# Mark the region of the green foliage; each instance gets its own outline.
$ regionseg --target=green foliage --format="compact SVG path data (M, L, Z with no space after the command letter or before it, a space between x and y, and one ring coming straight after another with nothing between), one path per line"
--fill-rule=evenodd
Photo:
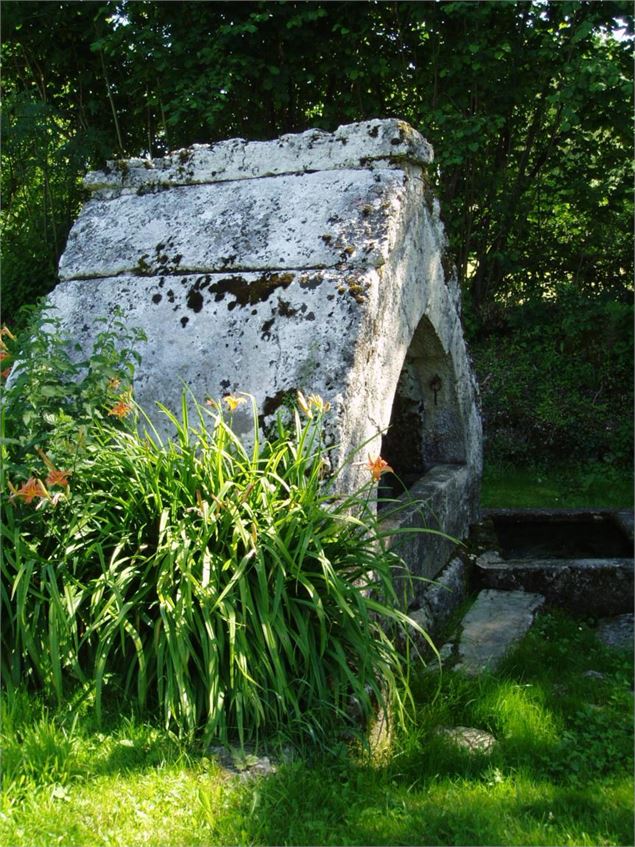
M2 678L10 688L25 680L63 698L69 680L94 686L99 711L104 686L115 686L161 712L165 725L191 736L201 729L207 737L243 739L279 730L318 738L336 724L355 726L369 719L375 708L393 709L397 720L403 720L407 706L406 670L389 634L392 625L401 631L408 620L399 610L391 579L401 560L387 548L369 500L370 487L349 497L336 497L325 480L321 429L324 406L318 398L301 399L306 418L296 411L288 425L281 420L267 442L258 440L258 418L253 407L253 447L248 451L234 433L220 405L196 406L193 423L184 397L180 418L161 409L176 431L175 440L164 444L127 393L114 396L107 382L129 365L130 350L117 351L112 330L98 336L94 360L72 365L59 334L39 333L28 343L5 401L4 490L2 537ZM119 426L109 423L109 414L128 420ZM225 398L230 409L245 398ZM83 368L84 379L73 382Z
M14 483L25 480L42 470L42 451L58 467L73 470L96 421L106 419L110 408L130 391L135 364L141 360L133 347L145 337L141 331L128 328L116 310L110 318L97 319L103 330L97 334L90 350L83 350L80 344L72 344L64 335L60 319L55 316L53 309L36 308L32 312L26 327L13 342L5 342L11 375L3 393L2 422L4 473Z
M552 289L569 282L590 291L622 291L632 277L631 6L625 2L563 2L325 3L53 3L3 2L4 96L3 100L5 301L9 313L52 285L57 260L79 200L78 178L84 167L99 166L112 155L159 155L169 149L236 136L257 140L316 126L332 131L340 123L389 116L404 118L423 131L436 148L437 164L430 174L440 197L459 271L479 321L497 299Z
M481 492L481 507L486 508L632 508L634 499L632 471L628 468L617 467L604 462L569 463L565 465L553 463L520 467L513 463L496 463L491 457L484 469Z
M628 467L631 461L633 436L633 398L631 377L633 356L632 303L583 296L573 289L566 289L553 301L532 301L506 310L496 328L474 340L472 344L480 382L486 440L486 457L492 464L546 462L591 462Z
M114 152L110 138L112 120L102 107L103 81L97 76L98 66L89 49L89 42L97 22L95 5L10 1L2 7L2 39L3 61L1 142L3 154L1 184L2 214L3 318L15 328L24 326L25 320L19 309L47 293L57 281L57 265L71 225L78 214L82 198L81 178L87 169L103 163L103 159Z

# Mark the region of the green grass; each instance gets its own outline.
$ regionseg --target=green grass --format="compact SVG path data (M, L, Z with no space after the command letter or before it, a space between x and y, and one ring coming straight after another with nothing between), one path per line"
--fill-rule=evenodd
M627 508L634 505L633 475L626 469L618 469L598 463L579 467L519 468L486 464L482 482L481 505L486 508Z
M603 648L587 623L554 613L543 616L498 673L471 680L452 673L420 675L415 686L418 705L416 725L396 739L392 753L379 760L352 748L319 754L307 747L269 778L242 781L225 773L203 750L184 744L168 733L141 722L114 701L101 729L96 726L90 697L49 712L42 703L21 693L5 704L2 727L4 789L0 809L0 843L15 845L165 845L240 844L633 845L633 810L632 655ZM469 725L490 731L499 739L491 756L462 752L434 733L442 725ZM603 678L584 677L586 670L600 671Z

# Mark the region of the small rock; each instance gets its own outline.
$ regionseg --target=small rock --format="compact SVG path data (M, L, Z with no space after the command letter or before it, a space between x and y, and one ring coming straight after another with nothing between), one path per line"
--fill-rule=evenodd
M442 662L446 662L454 656L456 648L455 642L451 641L446 643L440 648L439 653L439 657Z
M588 670L581 675L586 678L598 679L599 680L605 679L605 674L594 670Z
M258 776L266 776L277 771L276 765L271 762L269 756L264 756L260 757L246 752L242 753L229 750L221 746L214 746L209 748L208 753L216 759L221 767L227 772L232 775L238 775L241 779L245 779Z
M633 648L634 630L634 615L631 613L601 620L597 630L597 637L608 647L619 649Z
M276 768L270 761L269 757L265 756L260 758L254 763L247 766L241 774L242 777L259 776L266 776L276 772Z
M446 737L459 747L474 753L491 753L496 743L496 738L491 734L483 730L471 727L458 726L456 727L442 727L437 730L437 734Z

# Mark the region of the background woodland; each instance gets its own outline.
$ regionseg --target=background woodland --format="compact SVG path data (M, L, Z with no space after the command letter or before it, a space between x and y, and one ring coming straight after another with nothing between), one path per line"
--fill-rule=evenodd
M631 464L633 407L632 394L633 243L632 238L632 6L625 2L313 2L2 2L2 319L19 330L33 305L55 285L57 263L83 200L81 178L87 169L102 167L108 157L159 156L170 150L228 138L265 139L314 127L332 130L342 123L391 116L405 119L433 143L436 159L429 173L441 202L452 253L464 291L464 324L480 379L489 462L502 467L563 462L586 463L591 473L624 471Z

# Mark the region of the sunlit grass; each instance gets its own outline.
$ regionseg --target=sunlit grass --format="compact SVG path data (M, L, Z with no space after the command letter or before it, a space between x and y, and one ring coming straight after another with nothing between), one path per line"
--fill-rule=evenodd
M34 698L20 693L5 701L2 724L3 792L0 808L0 843L15 845L52 844L87 845L314 844L633 845L633 801L632 654L604 649L586 623L553 613L542 617L499 672L474 679L447 672L440 682L434 673L421 673L416 687L417 719L408 731L398 734L390 757L380 760L354 746L329 754L304 746L269 778L244 780L223 770L202 746L186 745L168 732L136 718L131 706L111 701L102 726L96 724L90 697L51 711ZM463 752L437 733L438 726L472 726L492 732L498 741L490 755ZM588 669L604 676L583 676Z
M481 505L486 508L628 508L633 506L634 499L633 478L632 472L598 464L575 467L529 468L505 466L501 467L486 463L482 482Z

